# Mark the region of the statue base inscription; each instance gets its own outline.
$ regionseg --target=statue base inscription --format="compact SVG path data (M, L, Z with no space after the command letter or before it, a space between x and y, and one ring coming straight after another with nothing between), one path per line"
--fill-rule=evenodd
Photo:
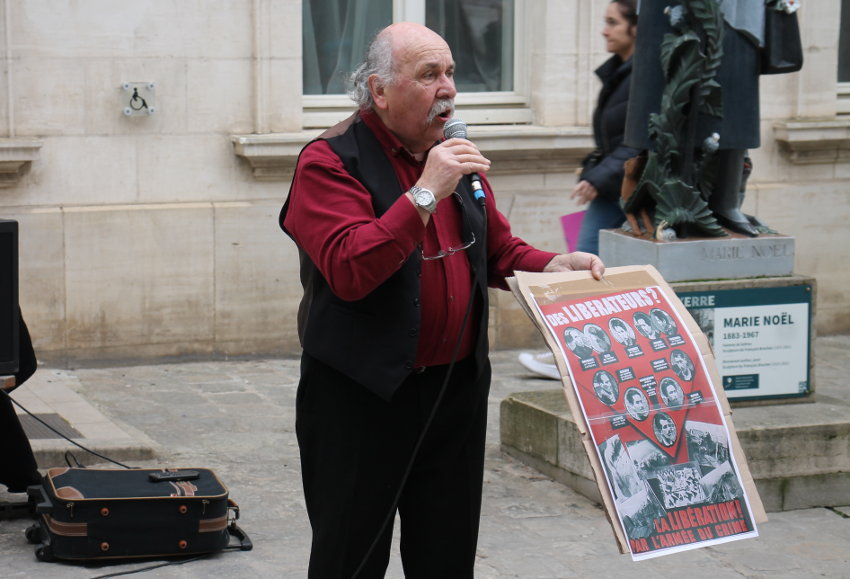
M796 238L779 234L764 234L754 238L735 234L721 238L688 238L665 242L656 241L638 238L620 230L601 230L599 237L600 257L608 267L632 265L653 265L668 282L703 280L736 279L793 275Z

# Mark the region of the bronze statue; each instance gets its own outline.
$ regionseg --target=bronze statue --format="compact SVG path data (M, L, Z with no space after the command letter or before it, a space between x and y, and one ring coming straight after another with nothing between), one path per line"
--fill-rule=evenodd
M765 70L765 19L774 16L768 11L793 13L798 3L794 0L642 0L625 142L646 152L627 164L621 203L627 216L627 228L637 235L644 233L659 240L693 236L725 236L729 230L751 236L771 231L754 217L741 213L747 178L752 167L747 151L760 146L759 111L759 74L777 72ZM799 30L793 20L796 41L799 46ZM795 69L802 65L801 51Z

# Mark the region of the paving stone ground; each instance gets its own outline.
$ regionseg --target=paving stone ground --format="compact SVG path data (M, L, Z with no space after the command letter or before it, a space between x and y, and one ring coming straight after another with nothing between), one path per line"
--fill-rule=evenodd
M254 551L224 553L182 565L159 568L139 576L228 578L305 577L310 535L302 497L297 446L294 431L294 395L298 377L297 358L217 360L67 370L44 368L14 395L39 406L41 412L55 411L95 442L117 441L112 450L141 457L127 462L134 466L207 467L214 468L242 509L241 524L254 542ZM564 486L501 453L499 446L499 402L511 392L559 387L557 383L529 376L516 361L517 351L493 352L494 380L491 395L484 496L476 578L556 579L611 576L711 578L742 577L850 577L850 507L809 509L770 514L770 521L760 527L760 537L638 562L618 553L611 528L601 508ZM92 577L140 568L147 564L92 566L38 562L23 535L29 520L0 521L1 577L60 578ZM820 337L816 339L816 380L850 384L850 336ZM403 578L396 545L387 578ZM54 441L32 441L41 454L62 443ZM101 462L75 450L78 459L92 465ZM18 500L21 496L0 493L0 501Z

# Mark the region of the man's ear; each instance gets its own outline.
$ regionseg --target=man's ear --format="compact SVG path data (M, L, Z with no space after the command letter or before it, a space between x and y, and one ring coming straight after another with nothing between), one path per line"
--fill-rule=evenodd
M376 108L383 110L387 108L387 105L385 93L385 86L378 76L373 74L369 77L368 82L369 89L372 95L372 98Z

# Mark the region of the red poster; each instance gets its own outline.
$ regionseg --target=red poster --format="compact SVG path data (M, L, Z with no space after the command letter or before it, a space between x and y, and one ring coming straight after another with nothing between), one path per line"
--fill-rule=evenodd
M687 326L660 287L647 287L584 298L534 300L545 322L559 346L595 446L633 558L637 560L722 542L757 536L756 526L732 451L729 434L711 379Z

